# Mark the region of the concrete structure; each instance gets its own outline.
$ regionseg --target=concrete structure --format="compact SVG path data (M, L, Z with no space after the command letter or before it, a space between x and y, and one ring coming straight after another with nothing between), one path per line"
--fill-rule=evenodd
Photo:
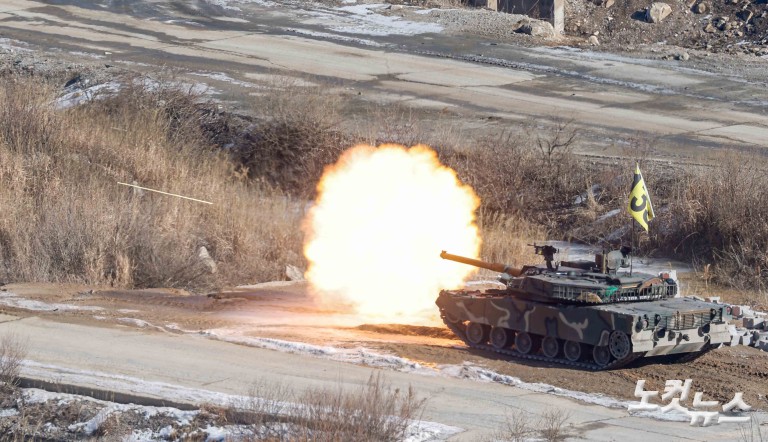
M482 0L476 3L477 6L484 6L492 10L502 12L526 15L532 18L546 21L552 24L555 32L558 35L564 32L564 0Z

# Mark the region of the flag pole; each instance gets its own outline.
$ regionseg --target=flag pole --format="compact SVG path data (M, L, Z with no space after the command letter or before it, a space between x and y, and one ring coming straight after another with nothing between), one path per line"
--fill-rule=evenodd
M633 258L635 251L635 221L632 217L631 221L631 241L630 248L631 246L630 255L630 276L632 276L633 272Z

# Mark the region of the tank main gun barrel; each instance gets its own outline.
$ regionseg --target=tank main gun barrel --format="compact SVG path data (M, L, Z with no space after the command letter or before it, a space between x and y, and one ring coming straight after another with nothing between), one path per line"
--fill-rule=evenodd
M522 270L508 266L509 265L498 263L490 263L483 261L447 253L446 251L442 251L440 255L441 258L489 270L500 273L504 273L514 277L521 276Z

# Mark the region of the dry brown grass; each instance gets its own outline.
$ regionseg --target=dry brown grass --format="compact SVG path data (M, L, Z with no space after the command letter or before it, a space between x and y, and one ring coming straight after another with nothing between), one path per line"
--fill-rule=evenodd
M257 119L238 123L198 97L173 87L148 90L135 80L127 80L120 94L66 111L53 110L53 92L42 83L10 77L0 88L0 244L0 281L78 282L126 287L172 286L188 288L283 279L286 264L302 266L300 220L324 167L336 160L343 149L358 142L431 143L441 159L481 196L480 224L484 240L483 259L514 264L531 261L525 244L535 240L571 238L612 247L629 242L629 218L625 206L634 161L639 160L657 212L650 235L639 235L639 255L662 253L711 265L712 281L766 293L768 231L765 205L766 159L735 152L727 154L716 168L674 166L653 160L651 144L636 140L627 148L627 161L591 161L574 154L580 142L577 131L567 119L545 126L531 121L466 146L460 134L448 127L430 127L404 106L371 106L360 109L358 123L343 125L345 105L333 85L316 86L317 81L276 81L255 104ZM117 186L117 180L213 201L211 206ZM196 257L204 245L218 265L214 274ZM624 213L604 220L599 217L615 207ZM583 204L573 205L578 195L586 195ZM226 154L219 147L233 141Z
M546 230L522 218L512 215L507 215L496 212L481 212L478 221L482 239L481 259L491 262L503 263L516 267L540 261L535 255L534 249L528 245L548 239Z
M6 81L0 89L0 208L0 279L14 281L72 281L128 287L166 286L197 287L223 283L282 279L286 264L299 264L301 207L276 191L238 180L234 163L207 146L201 128L204 117L190 95L172 88L149 92L143 88L127 87L117 96L66 111L54 111L52 91L33 80ZM214 202L211 206L151 193L143 193L115 184L120 181L190 196ZM195 257L200 246L205 246L218 264L218 272L212 275Z
M754 289L764 293L768 274L768 225L764 220L768 218L768 208L764 203L768 197L768 161L764 158L739 152L727 152L716 167L689 168L681 178L669 199L668 212L659 217L654 240L658 247L673 251L677 255L693 260L703 268L707 266L709 277L712 281L742 289Z

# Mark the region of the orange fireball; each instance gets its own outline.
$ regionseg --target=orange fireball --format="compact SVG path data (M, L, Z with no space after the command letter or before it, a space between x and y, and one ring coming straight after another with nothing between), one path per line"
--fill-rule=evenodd
M434 313L434 301L440 289L458 286L474 270L470 267L443 260L439 256L441 250L476 257L481 244L474 216L480 201L473 190L459 181L454 171L440 163L435 152L427 146L419 145L409 148L399 145L389 144L376 147L360 145L346 151L336 164L326 170L318 186L318 198L305 220L305 255L309 262L306 277L321 302L349 305L358 313L382 322L396 322L405 315L410 317Z

